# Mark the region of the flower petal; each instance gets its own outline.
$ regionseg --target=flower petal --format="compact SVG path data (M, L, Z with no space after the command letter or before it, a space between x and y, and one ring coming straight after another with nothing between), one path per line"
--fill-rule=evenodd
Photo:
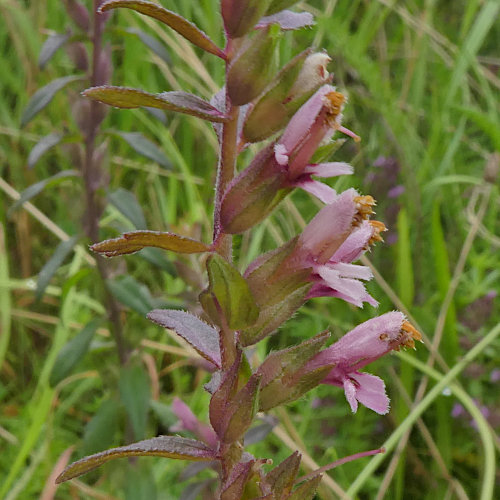
M350 406L353 413L356 413L358 408L358 402L356 398L356 387L354 383L350 379L346 377L344 380L344 389L346 398Z
M311 164L305 167L304 173L314 175L320 177L333 177L341 175L351 175L353 172L353 167L347 163L343 162L328 162L324 163L316 164Z
M341 262L352 262L358 259L365 251L373 234L373 226L366 220L362 222L359 228L353 231L346 239L333 255L330 261Z
M389 405L390 401L386 393L384 381L379 377L366 373L361 373L357 372L349 375L353 379L359 384L356 390L356 399L366 407L380 414L386 414L389 410Z
M300 188L316 197L325 204L329 204L333 202L337 196L337 194L335 190L329 186L321 182L315 180L309 179L304 180L300 180L293 183L293 185Z

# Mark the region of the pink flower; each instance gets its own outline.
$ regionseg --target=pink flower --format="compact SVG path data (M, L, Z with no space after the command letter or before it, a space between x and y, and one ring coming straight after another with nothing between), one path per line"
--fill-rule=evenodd
M175 425L169 429L174 432L185 430L191 432L210 446L215 448L218 442L217 436L211 427L199 421L188 406L179 398L175 397L172 404L172 410L179 420Z
M358 370L393 350L399 350L401 346L415 348L414 340L421 340L421 334L407 321L402 313L393 311L367 321L359 325L344 336L334 344L317 355L306 365L305 370L309 371L327 365L333 365L332 370L322 382L344 388L345 394L353 412L357 412L358 402L380 414L386 414L389 409L389 399L385 391L385 383L378 377Z
M329 140L337 129L359 141L359 137L349 130L341 126L342 112L346 99L344 95L336 91L333 86L326 84L321 87L293 116L281 137L274 146L274 156L276 163L285 170L289 186L300 187L310 192L326 203L332 201L335 194L334 190L319 182L313 180L310 176L329 177L352 173L352 168L344 163L332 163L310 164L310 159L321 144Z
M386 229L381 222L368 220L375 202L371 196L361 196L353 189L349 189L336 197L317 214L307 226L299 238L296 249L285 265L291 268L312 268L311 279L314 283L307 298L322 296L338 297L361 308L365 301L376 307L377 303L368 293L360 280L369 280L373 277L369 267L352 264L376 241L382 240L380 233Z

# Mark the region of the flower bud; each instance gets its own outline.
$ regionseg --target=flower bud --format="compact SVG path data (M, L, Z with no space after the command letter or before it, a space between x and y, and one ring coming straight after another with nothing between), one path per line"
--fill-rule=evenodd
M236 56L228 71L227 80L227 92L233 105L240 106L246 104L256 98L265 88L271 80L274 72L274 53L280 31L278 26L274 25L261 30L247 42Z
M326 66L330 60L329 56L325 53L315 53L311 54L310 50L303 52L290 61L277 75L266 92L255 104L246 117L243 132L245 142L257 142L265 139L283 128L298 109L319 87L328 81L329 75Z
M251 30L261 17L263 17L269 6L271 0L222 0L221 3L222 16L224 21L224 26L229 35L234 38L241 37Z
M84 31L88 32L90 28L90 16L88 11L86 7L80 2L76 0L65 0L66 9L69 15L74 22Z

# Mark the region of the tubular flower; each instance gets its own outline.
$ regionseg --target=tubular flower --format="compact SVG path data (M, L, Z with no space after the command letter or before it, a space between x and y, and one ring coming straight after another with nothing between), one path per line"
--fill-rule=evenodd
M310 163L312 155L323 142L330 139L336 129L357 138L355 134L341 126L342 111L346 98L330 85L323 85L295 114L289 123L280 139L259 152L249 166L233 179L223 197L221 209L221 220L224 231L233 234L243 232L257 223L270 213L281 200L295 187L299 187L309 192L325 203L330 203L337 197L334 189L311 177L332 177L352 173L352 166L342 162L331 162L315 164Z
M367 321L359 325L345 335L333 345L316 355L305 367L305 371L310 371L326 365L333 365L332 369L322 383L333 385L344 388L345 394L353 412L357 412L358 402L380 414L386 414L389 409L389 399L385 391L385 383L378 377L358 370L393 350L398 350L402 347L415 348L415 340L421 340L421 334L407 321L401 312L393 311Z
M331 296L341 298L361 308L365 301L376 307L377 303L368 293L360 280L369 280L373 277L369 267L351 264L356 260L377 241L381 240L380 232L385 231L384 223L367 219L373 213L372 206L376 203L371 196L359 196L354 189L349 189L336 197L334 201L323 208L312 220L304 230L297 243L296 249L286 265L312 269L310 280L314 283L307 297Z
M353 173L351 167L344 163L330 163L310 164L310 159L321 144L330 139L336 130L340 131L359 141L358 136L341 125L343 107L347 99L332 86L327 84L321 87L296 113L290 121L283 134L274 147L274 159L286 172L287 180L290 186L299 187L310 192L326 203L332 201L335 194L334 190L323 184L313 180L310 176L327 177Z

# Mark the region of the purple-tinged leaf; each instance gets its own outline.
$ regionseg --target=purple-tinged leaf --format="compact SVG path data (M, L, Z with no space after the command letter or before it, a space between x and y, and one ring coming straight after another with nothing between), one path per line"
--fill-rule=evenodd
M72 82L83 79L81 76L72 75L55 79L45 86L36 91L34 95L30 99L25 109L21 118L21 127L26 126L32 119L37 114L47 106L52 100L57 92Z
M312 500L319 485L323 476L320 474L308 480L296 488L288 498L287 500Z
M242 354L240 351L230 370L226 372L223 379L219 380L221 372L215 372L210 383L214 382L212 389L218 384L212 394L209 406L209 417L212 426L218 435L222 436L225 426L229 401L235 394L238 382L238 372Z
M264 480L277 499L287 498L293 487L300 466L301 458L300 452L296 451L273 469L266 475Z
M127 8L148 16L153 18L165 24L177 32L189 41L207 52L211 53L225 59L225 54L207 35L192 23L181 16L164 8L157 4L141 0L108 0L101 5L98 11L103 12L118 8Z
M272 0L271 4L267 10L267 15L271 15L281 11L290 7L299 1L297 0Z
M139 154L157 163L166 169L172 170L172 164L157 145L148 139L140 132L117 132L116 134L125 140L129 145L133 149Z
M230 67L227 76L227 92L233 105L241 106L250 102L261 94L272 79L275 69L274 59L274 54L280 32L278 26L271 26L259 31L252 39L248 40L244 46L235 58Z
M220 496L220 500L237 500L241 499L246 484L252 471L252 468L255 463L255 460L250 460L246 462L241 462L235 465L227 482L223 487Z
M289 10L285 10L278 13L261 18L255 28L262 28L272 24L278 24L282 30L294 30L313 25L314 21L312 14L305 12L297 13Z
M202 99L194 95L181 91L175 91L153 94L137 89L124 87L108 86L101 86L87 89L82 94L86 97L119 108L130 109L140 107L150 107L182 113L190 115L213 122L223 122L227 121L227 117L221 112Z
M152 311L147 315L148 319L161 326L172 330L185 340L203 357L219 368L221 365L221 357L219 343L219 335L216 329L206 323L197 317L187 312L178 310L172 310L158 309Z
M227 443L233 443L243 436L250 426L259 408L259 392L262 378L260 374L254 374L243 388L238 392L234 398L229 404L227 410L226 423L223 437L223 441Z
M217 307L214 306L214 301L217 301L228 325L232 329L240 329L251 325L257 320L259 313L259 309L246 281L236 269L218 254L213 254L207 260L207 268L209 279L209 288L200 294L200 300L207 313L210 314L213 320L217 322Z
M60 143L64 136L63 134L57 133L52 133L48 135L41 138L35 145L30 152L27 160L29 168L33 168L40 158L48 151L55 146Z
M257 22L266 12L269 6L270 0L221 0L221 7L222 15L224 22L224 26L227 32L234 38L241 37L251 30Z
M42 46L39 56L38 61L38 65L42 70L45 66L59 49L67 42L72 33L68 32L66 33L59 33L51 34L46 40Z
M20 197L15 201L8 211L8 216L9 216L26 202L41 193L45 188L54 186L70 178L76 177L80 174L75 170L65 170L43 180L31 185L20 193Z
M201 242L172 233L144 230L125 233L120 237L103 241L95 244L90 247L92 251L102 254L107 257L113 257L127 254L134 253L146 247L154 247L179 253L200 253L209 251L210 247Z
M155 456L181 460L200 461L210 461L216 459L216 452L200 441L176 436L160 436L154 438L141 441L128 445L108 450L86 457L71 464L60 474L56 480L57 484L82 475L115 458L124 458L138 456Z

